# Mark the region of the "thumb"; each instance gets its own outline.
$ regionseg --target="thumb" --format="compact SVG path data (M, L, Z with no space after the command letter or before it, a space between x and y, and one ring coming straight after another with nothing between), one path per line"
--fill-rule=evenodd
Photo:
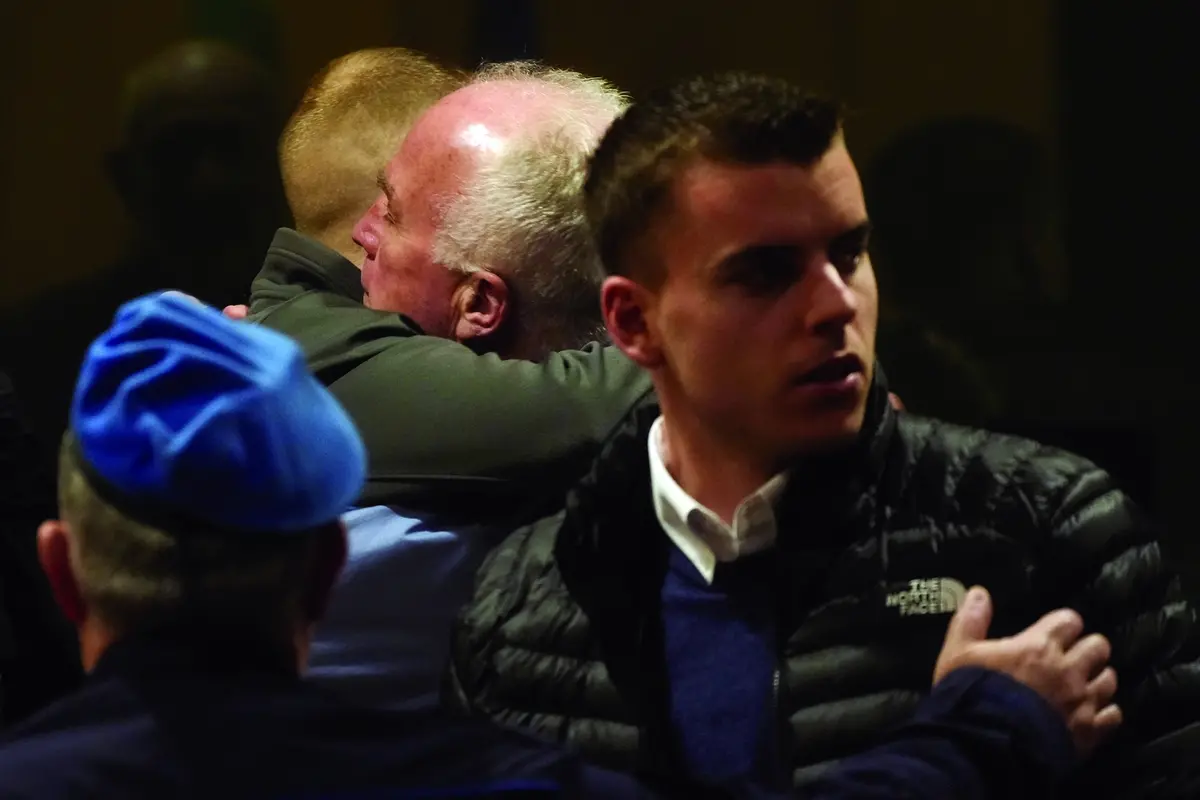
M957 645L986 640L992 617L992 605L990 595L983 586L974 586L965 595L949 624L945 641L946 645Z

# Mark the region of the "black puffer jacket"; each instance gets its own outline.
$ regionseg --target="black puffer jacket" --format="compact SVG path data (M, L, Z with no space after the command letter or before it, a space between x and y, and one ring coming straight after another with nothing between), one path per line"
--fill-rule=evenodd
M960 588L981 583L991 591L996 609L992 636L1013 635L1053 608L1069 605L1112 640L1126 722L1120 736L1077 773L1079 781L1095 786L1093 798L1200 797L1182 774L1200 764L1200 627L1195 609L1183 600L1178 579L1164 567L1151 526L1104 472L1078 457L1028 441L894 413L881 376L872 392L864 433L852 452L796 467L779 510L776 591L781 632L777 701L780 742L799 788L836 760L871 747L927 694L937 654ZM658 409L648 402L634 412L606 446L588 477L571 493L566 510L513 534L485 563L456 635L451 682L454 701L502 723L529 728L576 747L597 763L632 771L663 786L680 773L677 749L670 731L659 602L668 546L652 507L646 439Z

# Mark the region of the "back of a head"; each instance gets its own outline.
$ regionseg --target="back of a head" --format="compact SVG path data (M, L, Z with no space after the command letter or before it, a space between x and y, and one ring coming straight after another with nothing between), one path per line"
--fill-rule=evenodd
M637 247L663 206L675 180L690 165L700 160L749 165L781 162L807 166L819 159L837 140L841 132L841 113L839 105L811 94L785 80L747 73L729 72L695 77L654 93L636 103L609 128L591 160L584 192L586 212L604 271L653 282L658 276L656 270L633 269Z
M226 298L231 290L243 292L261 256L262 239L286 220L274 148L282 120L278 86L270 70L249 55L219 41L195 40L177 43L134 70L124 83L121 101L119 146L109 155L109 174L136 227L140 243L164 271L162 285L176 285L215 303Z
M120 104L121 139L124 144L136 146L163 128L217 114L226 115L233 113L270 122L279 120L276 87L268 70L251 56L231 45L215 40L198 39L180 42L157 54L133 70L123 82Z
M574 348L604 336L598 297L601 273L584 212L582 192L589 157L607 126L627 106L627 98L607 81L524 61L486 66L472 79L471 86L507 84L536 100L525 105L531 115L501 154L484 165L448 208L434 244L434 258L448 267L465 271L488 269L504 276L516 301L516 355L535 359L555 350Z
M314 78L286 126L278 146L285 192L298 230L340 252L358 264L362 255L351 239L352 226L378 195L377 177L380 169L392 157L411 125L424 110L461 86L466 77L403 47L365 49L339 57L324 67Z
M88 608L116 637L197 621L231 631L246 629L265 640L290 642L298 625L304 623L306 597L318 535L336 530L340 513L357 498L365 478L365 450L356 430L337 402L308 372L298 347L281 334L225 319L219 312L178 296L159 293L123 305L112 326L90 348L80 374L60 463L60 511L71 537L71 568Z

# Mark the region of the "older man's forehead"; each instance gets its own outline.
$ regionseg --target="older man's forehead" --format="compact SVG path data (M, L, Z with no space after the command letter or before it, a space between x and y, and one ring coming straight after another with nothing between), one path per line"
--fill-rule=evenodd
M538 79L501 79L468 85L452 93L434 105L419 118L408 137L414 149L436 151L456 149L477 150L484 154L502 152L510 141L518 136L527 137L542 128L559 124L576 103L569 89ZM610 123L610 118L590 120L599 131Z

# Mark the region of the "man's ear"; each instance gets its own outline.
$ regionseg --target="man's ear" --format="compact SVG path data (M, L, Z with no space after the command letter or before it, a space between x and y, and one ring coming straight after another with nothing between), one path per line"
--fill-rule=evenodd
M499 331L506 319L509 310L510 300L507 284L501 276L487 270L478 270L469 274L456 290L453 299L455 317L454 338L461 343L494 335Z
M39 527L37 538L39 560L55 599L66 617L75 625L82 625L87 616L87 609L70 561L70 534L65 524L58 520L48 520Z
M646 288L631 279L621 276L609 276L601 286L601 311L612 342L637 364L648 369L661 365L663 356L653 324L654 298Z

